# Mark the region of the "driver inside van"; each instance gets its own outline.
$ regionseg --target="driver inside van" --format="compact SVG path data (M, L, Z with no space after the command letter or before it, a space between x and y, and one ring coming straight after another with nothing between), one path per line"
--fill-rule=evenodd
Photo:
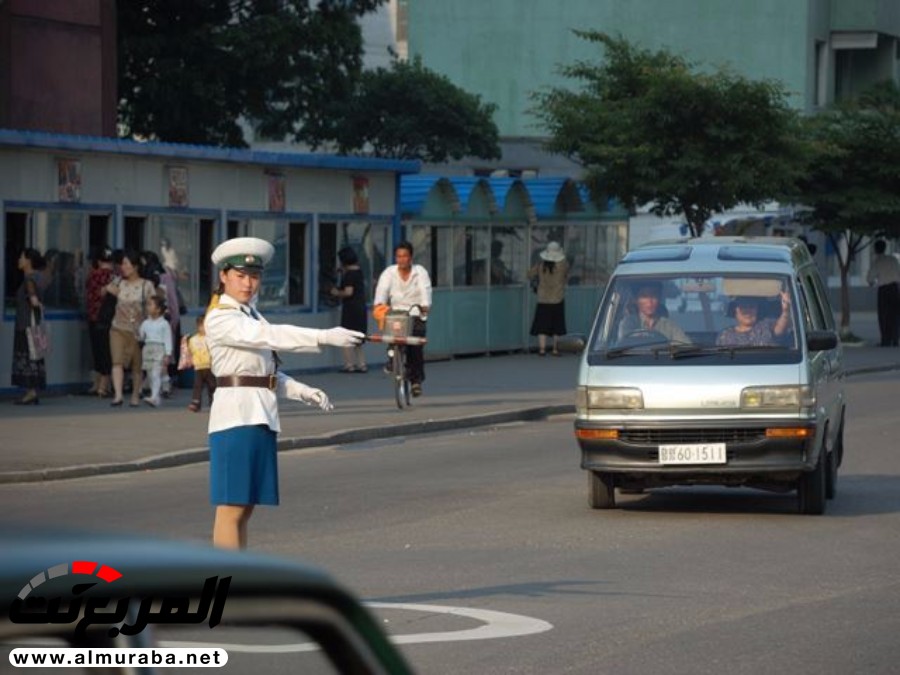
M717 338L716 344L724 346L778 346L779 338L785 334L790 325L790 294L786 291L781 291L781 312L777 319L771 317L759 319L760 307L760 298L752 296L739 296L732 301L729 306L729 314L735 318L735 325L722 331Z
M688 344L692 342L679 325L666 316L661 308L662 286L660 282L646 281L639 284L636 289L634 304L636 311L626 316L619 325L618 337L619 341L635 334L650 332L658 333L672 342Z

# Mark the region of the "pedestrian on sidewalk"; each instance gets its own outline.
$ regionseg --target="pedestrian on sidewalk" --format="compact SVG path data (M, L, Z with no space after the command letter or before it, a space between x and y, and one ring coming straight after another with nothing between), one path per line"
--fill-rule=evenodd
M29 350L27 330L32 324L34 317L41 315L43 306L42 298L44 286L42 272L46 264L43 257L35 248L24 248L18 259L18 269L23 273L23 279L16 293L16 310L14 328L12 374L11 381L13 385L27 390L22 397L14 402L20 405L35 405L39 403L38 391L46 387L46 368L44 359L32 360Z
M555 357L560 355L558 348L558 337L566 334L565 307L565 287L568 279L569 265L562 246L558 242L550 241L545 250L540 253L541 260L529 270L528 277L537 280L537 301L530 334L538 337L539 349L538 354L543 357L546 353L547 341L548 336L552 337L552 353Z
M148 318L143 321L139 330L139 335L142 346L141 354L143 365L148 377L150 388L150 395L142 398L144 402L153 407L159 407L163 377L168 373L168 367L173 351L173 343L170 325L165 316L166 306L165 301L156 295L147 300L147 306Z
M104 398L111 395L112 390L111 379L111 359L109 337L110 324L100 315L105 293L105 288L112 280L114 275L113 264L113 252L110 247L103 245L96 249L93 257L91 269L85 281L86 313L93 366L93 384L86 393Z
M216 386L215 379L212 374L210 356L207 344L204 323L204 315L199 315L196 320L196 333L186 336L184 340L183 354L186 364L183 368L193 368L194 372L192 399L187 408L193 412L199 412L202 407L202 397L203 389L206 389L210 407L213 400ZM182 368L181 363L178 368Z
M116 277L106 288L107 293L115 295L117 299L114 316L109 333L114 397L110 405L116 407L123 405L125 370L126 365L131 368L132 386L130 407L139 407L143 380L142 373L143 368L138 337L141 324L146 317L148 299L157 295L152 281L142 278L138 254L133 250L122 250L116 254L116 260L122 277Z
M330 289L330 295L341 299L341 318L340 325L345 328L363 333L367 332L366 298L364 277L359 264L357 253L348 245L337 252L340 263L340 277L338 283ZM364 373L368 370L362 346L358 345L343 349L344 365L340 372L349 373Z
M875 255L867 276L867 280L870 286L877 285L877 309L880 337L880 347L897 346L900 338L900 263L894 255L886 254L886 242L878 239L873 246Z
M235 549L247 547L249 520L257 504L275 505L279 503L277 460L277 435L281 430L276 396L302 401L328 412L333 407L324 391L306 385L279 371L276 350L296 352L318 352L321 346L351 347L361 343L366 335L339 327L328 329L312 329L284 324L270 324L255 307L264 267L274 255L274 247L267 241L252 237L240 237L221 243L212 253L212 261L219 269L218 301L209 307L205 321L206 336L217 387L210 411L209 430L211 503L215 506L213 542L216 547Z

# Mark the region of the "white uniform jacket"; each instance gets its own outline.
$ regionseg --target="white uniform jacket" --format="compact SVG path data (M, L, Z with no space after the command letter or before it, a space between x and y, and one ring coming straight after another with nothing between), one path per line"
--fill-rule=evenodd
M241 304L230 296L223 294L216 305L207 312L205 320L206 339L211 359L211 369L214 376L242 375L247 376L265 376L276 372L273 350L296 352L321 352L317 342L320 330L288 325L272 325L256 312L258 318L253 317L249 306ZM281 430L276 396L300 400L300 391L306 386L278 371L276 391L261 387L217 387L211 407L208 430L211 433L235 427L264 424L277 433Z

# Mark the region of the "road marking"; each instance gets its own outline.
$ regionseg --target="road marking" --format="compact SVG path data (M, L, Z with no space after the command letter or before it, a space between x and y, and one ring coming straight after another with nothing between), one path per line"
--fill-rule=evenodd
M374 602L365 602L366 606L377 609L394 609L452 615L474 619L483 623L479 626L471 629L389 636L390 640L396 644L407 644L497 639L536 634L551 630L553 625L545 621L531 617L503 612L473 608L402 603ZM255 653L289 653L315 651L319 648L316 644L307 642L276 645L253 645L228 643L165 641L160 646L171 647L220 647L232 652Z
M402 609L412 611L419 611L468 617L485 623L481 626L466 630L391 636L392 641L398 644L491 639L513 637L534 634L548 631L553 628L552 624L542 620L517 614L472 608L400 603L384 603L366 602L367 607L387 609Z

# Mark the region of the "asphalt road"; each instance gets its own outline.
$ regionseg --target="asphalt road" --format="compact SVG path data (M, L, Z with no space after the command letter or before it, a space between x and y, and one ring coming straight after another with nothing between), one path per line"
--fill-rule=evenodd
M387 630L406 641L402 649L420 673L754 673L895 673L900 658L900 594L900 458L896 455L898 374L857 376L848 382L850 398L846 454L836 497L823 517L797 515L795 495L720 488L676 488L620 497L618 511L593 511L587 507L585 474L579 469L571 417L289 453L281 456L282 507L259 509L251 522L251 547L323 565L375 607ZM4 520L139 532L205 542L213 513L207 502L204 465L149 472L37 484L0 486L0 510ZM228 670L285 672L306 654L233 654ZM488 639L462 641L468 630L505 621L512 637L488 632ZM501 616L460 615L462 610L503 612ZM440 641L421 643L415 637L436 632Z

